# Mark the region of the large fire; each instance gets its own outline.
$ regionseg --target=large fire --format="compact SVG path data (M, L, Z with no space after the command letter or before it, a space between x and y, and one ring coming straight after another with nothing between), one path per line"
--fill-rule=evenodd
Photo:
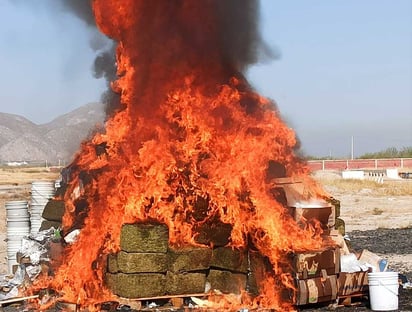
M71 166L70 182L65 196L66 210L63 223L65 231L80 226L81 232L76 242L67 248L62 264L52 278L42 280L40 285L46 285L60 292L65 300L84 305L113 298L103 283L105 255L119 250L119 236L122 224L151 220L167 224L171 245L196 245L199 226L209 222L220 222L232 226L228 246L245 247L251 244L263 255L268 257L275 273L266 279L263 292L256 298L242 297L242 302L230 302L236 306L264 307L284 310L292 308L282 301L278 285L293 287L291 277L282 270L287 252L320 249L324 245L318 229L309 226L304 230L294 221L283 206L274 199L272 174L268 170L270 162L275 162L285 168L287 176L303 179L311 197L321 196L322 192L308 176L306 166L294 153L296 142L295 134L281 119L272 102L255 93L241 74L238 64L233 63L221 49L222 45L216 9L219 1L198 1L94 0L93 7L98 27L108 36L118 42L117 51L118 79L112 83L113 90L119 94L122 107L107 121L105 132L96 135L83 145Z

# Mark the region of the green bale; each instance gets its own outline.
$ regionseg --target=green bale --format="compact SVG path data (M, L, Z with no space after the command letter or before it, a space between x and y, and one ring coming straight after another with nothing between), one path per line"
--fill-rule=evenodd
M260 286L266 279L269 276L273 273L272 267L268 258L262 255L257 251L249 250L250 271L247 276L247 288L250 295L255 296L259 295L261 290Z
M207 281L210 283L211 289L215 289L219 290L224 293L240 294L241 292L246 290L247 275L242 273L233 273L228 271L211 269L207 277Z
M229 247L218 247L213 250L212 258L210 266L212 267L229 270L231 271L245 273L248 271L248 258L246 250L233 249Z
M167 271L168 263L168 259L167 254L163 253L128 253L121 250L117 255L117 265L120 272L127 273L158 273Z
M140 298L160 296L165 295L166 276L163 274L152 273L136 274L128 274L120 273L114 274L110 273L106 273L105 279L106 285L113 293L121 297L128 298Z
M110 273L118 273L119 271L119 269L117 259L117 254L109 254L107 260L107 271Z
M188 272L193 271L204 270L209 269L212 255L212 249L208 248L196 247L187 247L180 249L175 249L171 248L169 251L169 270L173 272Z
M122 250L127 252L160 253L166 253L168 248L168 242L169 238L168 227L163 224L149 224L137 223L135 224L126 224L122 226L120 237L120 246Z
M198 272L196 273L179 273L167 272L166 277L166 292L172 295L187 294L200 293L204 293L205 289L206 278L206 274Z

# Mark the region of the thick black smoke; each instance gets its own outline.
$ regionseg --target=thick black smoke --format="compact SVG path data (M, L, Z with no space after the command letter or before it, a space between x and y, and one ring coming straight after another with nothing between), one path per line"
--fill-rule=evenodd
M220 48L226 62L232 66L239 72L246 70L248 66L257 62L263 57L271 59L274 55L271 50L263 41L260 35L259 28L259 0L194 0L197 1L204 1L206 5L212 3L216 10L216 14L218 23ZM69 12L81 20L89 27L93 29L93 36L90 40L92 48L97 51L97 55L93 65L93 71L96 78L106 78L108 89L102 96L102 100L106 105L106 113L109 115L115 110L119 102L119 97L110 89L110 82L116 79L115 49L116 45L113 41L109 47L102 50L97 29L90 0L58 0L60 7L67 12ZM176 7L182 6L184 2L189 0L156 0L158 3L164 1L167 6L174 5L170 3L175 1Z
M260 35L259 24L259 4L258 0L225 0L223 1L215 0L217 5L217 12L220 23L219 27L221 30L221 47L230 63L238 66L239 71L243 71L250 65L259 61L260 57L264 56L272 58L274 55L270 49L263 41Z
M96 27L95 21L91 4L91 0L59 0L63 8L64 8L71 12L76 16L83 21L88 25L92 27Z

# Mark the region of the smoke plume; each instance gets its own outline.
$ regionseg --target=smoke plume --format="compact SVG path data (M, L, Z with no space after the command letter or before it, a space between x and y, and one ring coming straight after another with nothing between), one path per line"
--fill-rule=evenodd
M145 4L145 12L151 12L158 15L160 8L167 8L171 11L164 11L160 14L169 14L170 27L175 31L179 31L184 40L191 40L190 43L195 52L206 57L220 57L232 71L239 74L245 71L249 65L257 62L261 56L272 58L274 54L263 41L259 33L259 2L255 0L201 0L195 1L173 0L159 0ZM106 78L108 88L102 96L102 100L106 105L106 112L109 116L118 108L119 98L110 88L110 83L116 79L116 69L115 58L116 44L115 40L103 49L99 46L98 33L90 0L59 0L62 9L72 14L81 20L89 27L96 30L92 32L91 47L98 52L93 65L93 73L96 78ZM179 25L179 13L190 8L199 17L198 11L211 10L215 19L196 24L196 29L192 29L184 25ZM152 35L162 36L164 34L156 34L144 35L147 28L151 28L150 23L154 20L155 16L148 16L142 19L147 25L139 25L141 29L136 29L136 36L141 36L146 42L148 56L143 57L142 62L148 61L156 52L151 44ZM210 28L216 29L211 43ZM172 55L168 61L181 57L183 55ZM154 10L146 10L150 5ZM183 51L171 51L178 53Z

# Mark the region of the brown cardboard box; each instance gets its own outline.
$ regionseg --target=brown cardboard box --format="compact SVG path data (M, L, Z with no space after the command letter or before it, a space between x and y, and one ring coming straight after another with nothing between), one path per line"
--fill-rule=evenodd
M340 249L340 255L346 255L350 254L349 248L348 247L347 242L339 231L339 230L334 229L333 231L332 229L329 236L336 244Z
M314 224L314 219L320 222L321 228L325 231L330 229L334 227L335 223L335 218L334 209L331 205L317 206L306 205L308 206L302 205L296 207L294 206L288 208L290 213L295 220L299 224L303 227L305 227L306 223Z
M334 248L323 251L319 251L300 253L294 254L292 261L292 266L294 273L295 277L299 279L304 279L317 277L322 276L322 270L326 271L327 275L332 275L337 274L340 270L340 253L339 248Z
M364 249L359 257L359 261L373 266L374 267L374 271L379 272L381 272L386 271L387 267L387 261L376 254L373 253L368 250Z
M368 272L364 272L360 271L360 272L349 273L343 272L338 274L338 296L346 296L350 295L364 293L369 291L368 284Z
M295 305L303 305L331 301L337 299L337 280L336 275L331 275L329 276L325 275L324 277L320 277L301 280L296 280L297 292Z
M277 186L283 188L286 198L286 202L289 212L296 221L304 227L306 222L313 223L314 219L318 220L324 230L327 230L334 227L336 216L336 207L326 200L320 199L315 202L311 200L308 191L305 187L304 183L300 183L295 181L290 180L280 181L283 179L277 179Z

